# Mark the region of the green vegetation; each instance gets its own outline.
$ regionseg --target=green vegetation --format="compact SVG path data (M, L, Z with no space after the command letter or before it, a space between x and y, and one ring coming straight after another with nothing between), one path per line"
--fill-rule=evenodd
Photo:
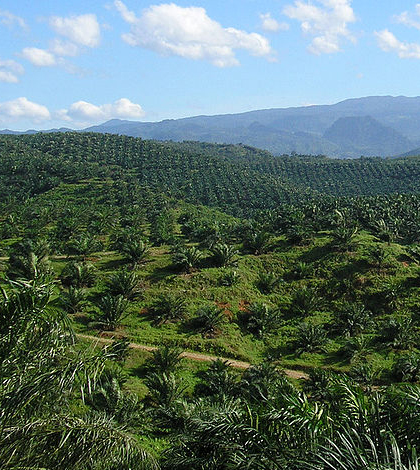
M415 469L418 464L420 400L420 196L417 192L420 163L418 159L334 161L321 157L275 157L244 146L162 143L109 135L67 133L26 136L0 136L0 265L2 293L0 303L0 457L4 468L113 470L117 468L224 469L329 469L339 460L345 469Z

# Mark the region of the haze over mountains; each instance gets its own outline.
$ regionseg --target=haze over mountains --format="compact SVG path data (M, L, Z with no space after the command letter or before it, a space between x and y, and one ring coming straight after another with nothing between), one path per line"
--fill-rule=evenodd
M215 143L242 143L271 151L275 155L288 154L295 152L302 154L324 154L332 157L347 158L365 156L392 156L409 153L420 147L420 97L402 97L381 96L345 100L333 105L318 105L302 107L260 110L237 114L209 116L200 116L156 122L142 122L113 119L102 124L84 129L82 131L119 134L148 139L181 141L192 140ZM70 129L54 129L54 131L65 131ZM0 133L11 133L7 130Z

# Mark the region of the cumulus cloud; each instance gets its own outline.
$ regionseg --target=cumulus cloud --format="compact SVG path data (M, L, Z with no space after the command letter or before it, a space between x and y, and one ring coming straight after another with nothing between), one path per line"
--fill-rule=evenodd
M167 56L178 56L189 59L198 60L207 60L219 67L226 67L240 64L235 55L235 50L245 50L253 55L272 58L273 52L267 39L256 33L249 33L233 28L224 28L217 22L209 17L205 9L201 7L181 7L173 3L157 5L153 5L145 9L139 17L129 10L122 1L117 0L113 3L125 21L131 25L131 30L122 36L123 40L132 46L139 46Z
M376 31L375 35L379 46L383 51L396 53L400 58L407 59L420 59L420 43L414 42L407 42L399 40L392 32L386 29L380 31ZM420 30L420 2L415 7L415 11L413 12L404 11L399 15L394 16L395 21L406 26Z
M0 121L5 122L16 121L22 119L28 119L37 122L48 121L51 117L49 110L44 106L30 101L25 97L16 98L18 99L0 103Z
M393 33L386 29L375 33L379 46L383 51L388 52L393 52L397 53L400 58L409 58L420 59L420 44L416 43L400 42Z
M85 101L79 101L72 104L68 110L60 110L58 113L59 118L68 121L75 121L81 123L90 123L107 120L114 118L129 119L138 119L144 117L145 113L140 105L132 102L126 98L121 98L113 103L100 105L96 105Z
M42 49L34 47L28 47L23 49L22 56L34 65L41 67L60 65L64 66L66 70L71 71L72 67L67 62L64 58L77 56L83 49L83 47L97 47L100 42L100 27L95 14L86 14L77 16L63 17L54 16L49 19L49 25L55 32L66 39L62 39L57 37L50 41L49 49Z
M97 47L100 42L100 27L95 14L84 14L84 15L65 17L60 17L54 16L49 19L49 23L52 29L58 34L67 38L74 43L84 46L91 47Z
M6 10L0 10L0 24L2 24L8 26L12 26L16 25L24 29L27 28L26 21L25 23L24 19Z
M271 16L271 13L266 13L264 14L260 14L261 26L261 27L264 31L271 32L286 31L290 28L289 24L284 22L280 23L275 19Z
M32 47L27 47L22 50L22 56L36 66L43 67L51 66L56 65L56 59L54 55L48 51L43 49Z
M351 0L317 0L316 4L307 1L295 0L294 5L287 5L283 11L285 15L292 19L298 20L301 24L301 28L304 33L314 36L308 50L314 54L333 53L339 52L342 39L355 40L348 28L348 24L357 21L351 5Z
M24 69L22 65L18 63L13 60L0 60L0 82L13 83L17 83L19 80L18 75L24 74Z
M405 11L399 15L395 16L394 18L398 23L403 24L409 27L412 27L416 29L420 30L420 4L416 4L415 9L415 13L413 14L406 11Z

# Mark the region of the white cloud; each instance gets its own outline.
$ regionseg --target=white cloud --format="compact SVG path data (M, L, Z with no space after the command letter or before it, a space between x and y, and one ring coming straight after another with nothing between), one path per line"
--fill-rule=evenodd
M383 51L388 52L393 52L397 53L400 58L409 58L420 59L420 44L416 43L412 43L402 42L396 38L396 37L393 33L386 29L375 33L378 41L379 46Z
M85 15L66 17L68 18L55 16L50 18L49 23L52 29L57 33L69 39L74 43L84 46L91 47L97 47L100 42L100 27L95 14L83 14Z
M67 41L63 41L57 38L51 41L49 50L56 55L60 57L72 56L73 57L79 53L79 49L77 45L71 42Z
M29 119L38 122L49 120L51 117L49 110L44 106L30 101L25 97L21 97L14 100L0 103L0 121L5 122L15 121L21 119Z
M395 21L396 21L401 24L420 30L420 4L416 4L415 8L415 12L416 13L412 14L406 11L394 17Z
M314 36L308 50L314 54L333 53L340 51L340 44L343 38L354 41L354 38L348 28L348 24L357 21L351 5L351 0L317 0L317 5L310 2L299 0L295 0L294 5L288 5L283 9L284 14L290 18L300 21L302 32Z
M126 98L122 98L110 104L97 105L84 101L79 101L72 104L68 110L60 110L57 115L62 119L68 121L76 121L79 123L90 123L107 120L114 118L129 119L138 119L144 117L145 113L140 105L132 102Z
M36 66L43 67L51 66L56 65L57 62L55 56L50 52L46 50L33 47L27 47L22 50L22 56Z
M132 46L139 46L167 56L178 56L189 59L198 60L207 60L219 67L226 67L240 64L235 55L235 50L245 50L253 55L272 58L273 52L267 39L256 33L249 33L233 28L225 28L208 16L205 9L200 7L181 7L173 3L157 5L153 5L144 10L140 17L129 11L123 2L117 0L113 3L125 21L131 25L131 31L122 36L123 40Z
M17 83L19 80L17 76L24 73L24 69L22 65L18 63L13 60L0 60L0 82L13 83Z
M23 18L19 17L6 10L0 10L0 24L2 24L8 26L14 26L15 24L24 29L27 28L26 22L25 22Z
M125 21L132 24L136 23L137 19L137 18L134 12L130 11L122 1L118 0L116 0L114 4L117 9L121 15L124 21Z
M275 19L271 16L271 13L266 13L264 14L260 14L261 26L261 27L264 31L271 32L286 31L290 28L289 24L284 22L280 23Z

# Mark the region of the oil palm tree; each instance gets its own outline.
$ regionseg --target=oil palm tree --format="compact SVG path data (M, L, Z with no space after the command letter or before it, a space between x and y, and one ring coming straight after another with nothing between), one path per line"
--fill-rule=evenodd
M86 398L94 390L107 358L106 353L87 350L76 350L73 346L74 338L65 314L61 311L53 308L50 302L51 286L28 283L13 284L8 292L4 291L0 303L0 412L0 460L4 470L54 468L66 470L92 470L100 468L106 470L136 468L143 464L154 469L155 464L123 427L118 426L112 418L92 411L86 411Z

